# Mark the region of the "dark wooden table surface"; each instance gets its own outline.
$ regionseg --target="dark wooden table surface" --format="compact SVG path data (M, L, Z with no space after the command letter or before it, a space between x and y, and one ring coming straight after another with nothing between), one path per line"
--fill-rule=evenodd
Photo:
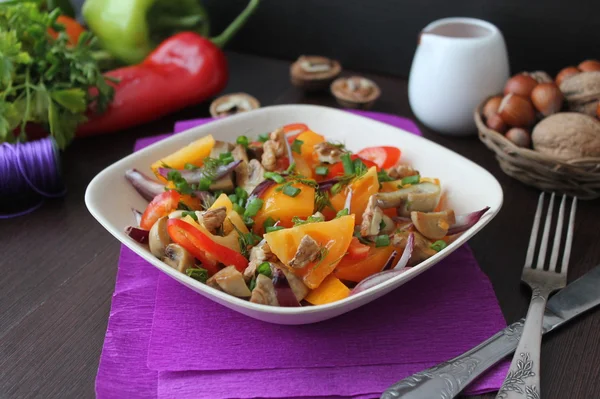
M83 199L86 186L98 172L131 152L136 138L172 131L173 121L208 116L208 104L202 104L158 121L114 135L76 140L64 154L63 165L68 194L64 199L51 201L32 214L10 220L0 220L0 390L0 398L89 398L94 396L94 382L108 318L115 278L120 244L94 220L85 207ZM422 127L425 137L454 150L486 168L500 181L504 191L504 205L499 215L469 242L481 266L491 280L506 320L512 322L525 315L530 293L519 284L532 216L539 192L504 175L490 152L475 138L450 138L436 134ZM593 311L544 339L542 355L542 390L545 399L600 399L600 311ZM337 106L327 94L306 96L289 84L287 62L229 53L231 76L226 92L245 91L256 95L263 105L294 103L308 103ZM580 202L578 211L569 280L579 277L600 262L600 202ZM383 95L374 110L413 118L408 102L406 79L369 75L382 87Z

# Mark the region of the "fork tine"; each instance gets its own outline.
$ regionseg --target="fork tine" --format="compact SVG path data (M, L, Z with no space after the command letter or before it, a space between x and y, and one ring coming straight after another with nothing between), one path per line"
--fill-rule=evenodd
M526 258L525 265L524 267L529 268L532 266L533 258L535 250L541 217L541 214L543 209L543 205L545 194L546 193L542 192L539 197L538 204L535 215L530 237Z
M543 234L538 255L538 259L536 267L537 270L543 270L544 265L547 251L547 248L552 219L553 209L554 203L555 193L552 193L548 207L546 219L544 226Z
M556 266L558 261L558 257L560 249L560 245L561 241L564 217L565 204L566 200L566 195L563 195L560 205L559 211L553 244L550 262L549 271L556 271Z
M570 212L569 223L568 228L561 268L561 274L566 275L568 267L569 261L572 245L574 229L576 209L577 197L574 197L572 203Z

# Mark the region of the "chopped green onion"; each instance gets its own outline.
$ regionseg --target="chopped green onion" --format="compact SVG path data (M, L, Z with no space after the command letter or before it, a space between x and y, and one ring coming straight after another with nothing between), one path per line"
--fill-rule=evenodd
M208 272L206 269L200 268L189 268L185 271L186 275L194 279L203 283L205 283L208 279Z
M363 244L368 245L372 244L371 242L367 240L363 237L361 236L360 231L358 231L358 230L354 232L353 235L355 237Z
M340 183L335 183L331 188L331 194L335 195L342 191L343 185Z
M253 290L256 286L256 278L253 277L249 284L249 290L252 291L253 291Z
M269 233L280 230L284 229L284 227L282 226L269 226L265 228L265 232L268 233Z
M378 172L378 179L380 183L382 182L386 182L393 181L394 179L390 177L386 171L384 170L382 170Z
M236 212L241 215L244 215L245 211L244 207L239 205L238 203L234 203L231 205L233 205L232 209Z
M296 163L294 162L292 162L286 170L285 172L288 174L291 174L294 170L296 166Z
M446 242L442 240L437 240L439 241L435 241L430 247L432 249L438 252L444 249L447 245L447 243Z
M351 175L355 174L354 165L349 153L345 153L340 156L341 161L343 165L344 171L346 175Z
M368 170L366 166L362 161L362 160L358 158L353 161L353 165L355 174L359 177L365 174Z
M177 210L190 211L192 210L185 204L186 203L180 201L178 204L177 209Z
M263 143L269 140L269 134L267 133L263 134L260 134L258 137L258 141Z
M337 218L344 216L349 215L349 211L348 208L345 208L337 212L336 217Z
M238 136L236 140L236 143L241 145L245 148L247 148L249 144L249 141L247 136L243 135L239 136Z
M186 211L182 212L182 217L190 216L193 219L197 222L198 222L198 218L195 212L193 211Z
M420 175L412 175L414 176L409 176L405 177L401 180L401 184L404 186L405 185L411 185L418 184L420 181Z
M219 154L219 161L224 165L234 162L234 159L231 153L229 152L225 153L223 153Z
M295 139L291 145L291 149L292 151L298 153L296 154L301 154L301 146L302 146L304 142L301 140Z
M206 178L201 178L198 184L198 186L199 190L204 191L208 190L209 189L212 182L210 179Z
M284 194L291 197L296 197L301 191L301 189L290 185L286 185L283 189L283 194Z
M382 219L379 225L379 229L382 230L384 229L386 225L384 220Z
M273 172L265 172L264 175L265 178L270 179L274 181L279 184L284 183L285 181L284 177L282 177L279 173Z
M263 200L259 198L255 198L250 202L247 205L246 209L244 213L244 217L248 218L256 216L256 215L263 205Z
M271 266L269 262L262 262L257 268L257 272L260 274L264 275L267 277L271 277L272 275Z
M240 187L236 187L235 190L235 195L240 199L244 199L245 201L248 197L248 194L244 189Z
M185 163L184 168L187 170L194 170L198 169L198 167L190 163Z
M387 246L390 244L390 240L388 235L380 235L375 238L375 246L378 247L382 247Z
M232 194L228 195L228 197L232 203L236 203L238 202L238 198L236 194Z
M317 166L315 169L315 173L318 175L322 176L326 176L329 172L329 168L325 166Z
M244 223L246 226L250 227L254 225L254 220L252 218L248 217L243 217Z
M263 229L265 229L265 230L269 227L270 227L274 226L276 222L273 218L269 216L263 223Z
M310 216L305 220L301 219L300 217L294 216L292 219L294 226L302 225L310 223L323 222L325 218L318 216Z

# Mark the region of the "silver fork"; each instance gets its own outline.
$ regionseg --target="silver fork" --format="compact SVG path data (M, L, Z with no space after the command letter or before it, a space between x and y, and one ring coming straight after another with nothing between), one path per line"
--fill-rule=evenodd
M555 194L551 194L537 261L535 269L532 267L538 232L543 211L545 194L543 192L539 198L522 275L522 281L529 285L532 290L532 296L525 322L523 332L505 380L496 398L507 399L540 399L540 354L542 331L542 322L545 306L549 296L552 292L564 287L567 281L567 272L573 237L577 198L573 198L571 206L566 239L564 245L560 273L556 269L560 250L565 210L566 196L562 197L558 215L551 256L548 271L544 270L553 213Z

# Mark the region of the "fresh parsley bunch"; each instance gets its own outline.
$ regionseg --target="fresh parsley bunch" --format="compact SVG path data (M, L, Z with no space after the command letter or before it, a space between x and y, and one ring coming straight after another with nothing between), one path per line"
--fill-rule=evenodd
M93 56L93 49L96 41L90 32L83 33L75 46L69 44L63 25L55 22L61 10L57 9L48 13L41 10L38 2L19 1L0 3L0 142L26 141L25 127L28 123L43 125L56 140L60 148L64 148L74 137L77 126L86 121L85 113L91 107L97 112L103 112L112 100L114 93L113 87L108 84ZM48 32L49 27L60 34L54 40Z

